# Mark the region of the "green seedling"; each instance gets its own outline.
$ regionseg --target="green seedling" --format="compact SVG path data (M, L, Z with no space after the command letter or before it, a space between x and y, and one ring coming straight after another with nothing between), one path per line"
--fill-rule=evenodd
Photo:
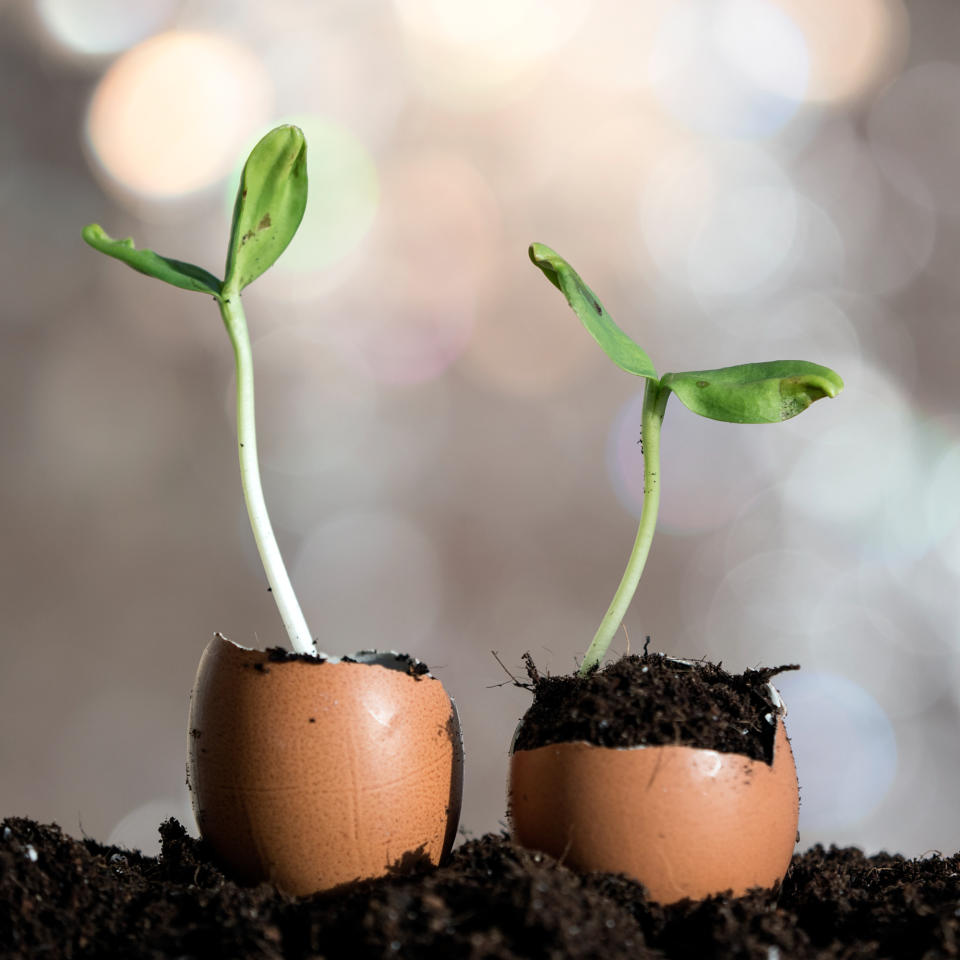
M644 465L644 497L638 531L623 577L584 658L579 673L584 677L599 666L620 626L636 590L648 556L655 529L660 499L660 433L668 399L672 391L694 413L715 420L737 423L774 423L793 418L822 397L835 397L843 388L843 380L831 369L806 361L777 361L745 364L717 369L670 373L658 378L648 354L615 323L597 297L565 260L544 244L533 243L529 250L530 259L565 296L570 306L612 361L627 372L646 378L641 423Z
M237 401L237 434L242 485L250 522L270 588L295 652L313 654L317 652L279 551L264 499L257 456L254 405L254 385L251 345L240 295L242 290L266 271L281 255L300 226L307 200L306 144L300 128L282 125L265 135L254 148L244 166L234 208L224 280L197 266L158 255L150 250L136 248L132 239L114 240L97 223L83 229L83 239L96 250L124 262L137 271L183 289L210 295L217 302L235 354Z

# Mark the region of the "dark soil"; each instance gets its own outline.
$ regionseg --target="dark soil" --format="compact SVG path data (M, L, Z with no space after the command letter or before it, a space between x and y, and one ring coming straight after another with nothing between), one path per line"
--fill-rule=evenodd
M622 877L603 874L579 875L546 856L518 849L502 838L489 836L463 844L445 867L416 875L363 883L335 894L293 899L267 885L239 887L209 862L203 843L190 839L175 820L161 826L162 850L159 859L64 836L57 827L11 818L0 824L0 956L7 958L218 958L272 960L279 958L433 958L477 960L620 958L749 958L753 960L884 958L927 960L960 954L960 856L909 860L884 854L868 858L855 849L814 849L795 858L780 892L761 891L738 899L719 897L664 908L645 901L642 887Z
M756 669L735 676L706 661L689 662L648 653L624 657L584 678L577 676L541 677L530 659L526 658L534 699L516 735L514 750L531 749L553 743L583 741L600 746L626 748L647 745L683 745L741 754L771 764L778 712L767 685L771 677L797 666Z

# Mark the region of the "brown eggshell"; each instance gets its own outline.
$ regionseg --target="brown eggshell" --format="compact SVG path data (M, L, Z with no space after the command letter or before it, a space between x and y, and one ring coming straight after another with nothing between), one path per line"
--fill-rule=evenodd
M294 895L304 895L359 879L376 877L425 858L435 865L449 852L456 834L462 791L462 754L459 725L453 704L439 681L429 675L416 678L399 670L363 663L270 662L266 652L244 649L217 635L203 652L191 700L188 779L200 832L221 860L247 882L267 880Z
M510 808L514 841L525 847L543 851L582 871L621 872L641 881L652 900L666 904L685 898L699 899L731 889L736 896L754 887L771 887L784 878L796 842L799 802L794 760L782 721L778 721L772 766L740 755L684 746L663 746L623 749L596 746L583 742L560 743L514 752L511 759Z

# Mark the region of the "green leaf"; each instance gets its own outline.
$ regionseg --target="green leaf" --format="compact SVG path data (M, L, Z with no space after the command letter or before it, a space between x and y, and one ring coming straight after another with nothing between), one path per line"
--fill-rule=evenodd
M252 151L244 167L235 203L224 285L225 290L240 291L267 270L285 250L295 234L303 217L307 199L306 143L302 131L297 127L288 125L275 128L263 137Z
M195 265L161 256L148 249L137 249L132 238L116 240L108 236L98 224L89 224L82 231L83 239L92 247L100 252L120 260L139 272L187 290L208 294L219 298L221 290L221 281L211 273Z
M647 353L616 325L597 297L570 265L550 248L540 243L533 243L529 249L530 259L565 296L569 304L587 329L610 358L620 367L628 372L656 381L657 377L654 367Z
M672 390L686 407L695 413L714 420L741 423L774 423L792 418L823 397L835 397L843 388L843 380L829 368L805 361L774 361L739 365L719 369L666 374L661 381L662 386Z

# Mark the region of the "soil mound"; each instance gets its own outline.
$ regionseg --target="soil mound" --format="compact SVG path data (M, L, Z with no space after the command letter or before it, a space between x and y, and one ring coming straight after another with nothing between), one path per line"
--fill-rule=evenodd
M607 874L580 875L544 855L525 851L494 835L464 842L441 869L356 884L332 893L296 899L266 884L251 888L237 885L212 864L203 843L190 838L173 819L161 825L162 851L158 858L65 836L58 828L15 817L0 823L0 956L7 958L233 958L317 960L384 958L466 958L470 960L551 960L587 958L748 958L758 960L821 958L940 958L960 955L960 856L911 860L883 854L868 858L855 849L815 849L795 857L781 890L660 907L646 901L642 887L626 878Z

